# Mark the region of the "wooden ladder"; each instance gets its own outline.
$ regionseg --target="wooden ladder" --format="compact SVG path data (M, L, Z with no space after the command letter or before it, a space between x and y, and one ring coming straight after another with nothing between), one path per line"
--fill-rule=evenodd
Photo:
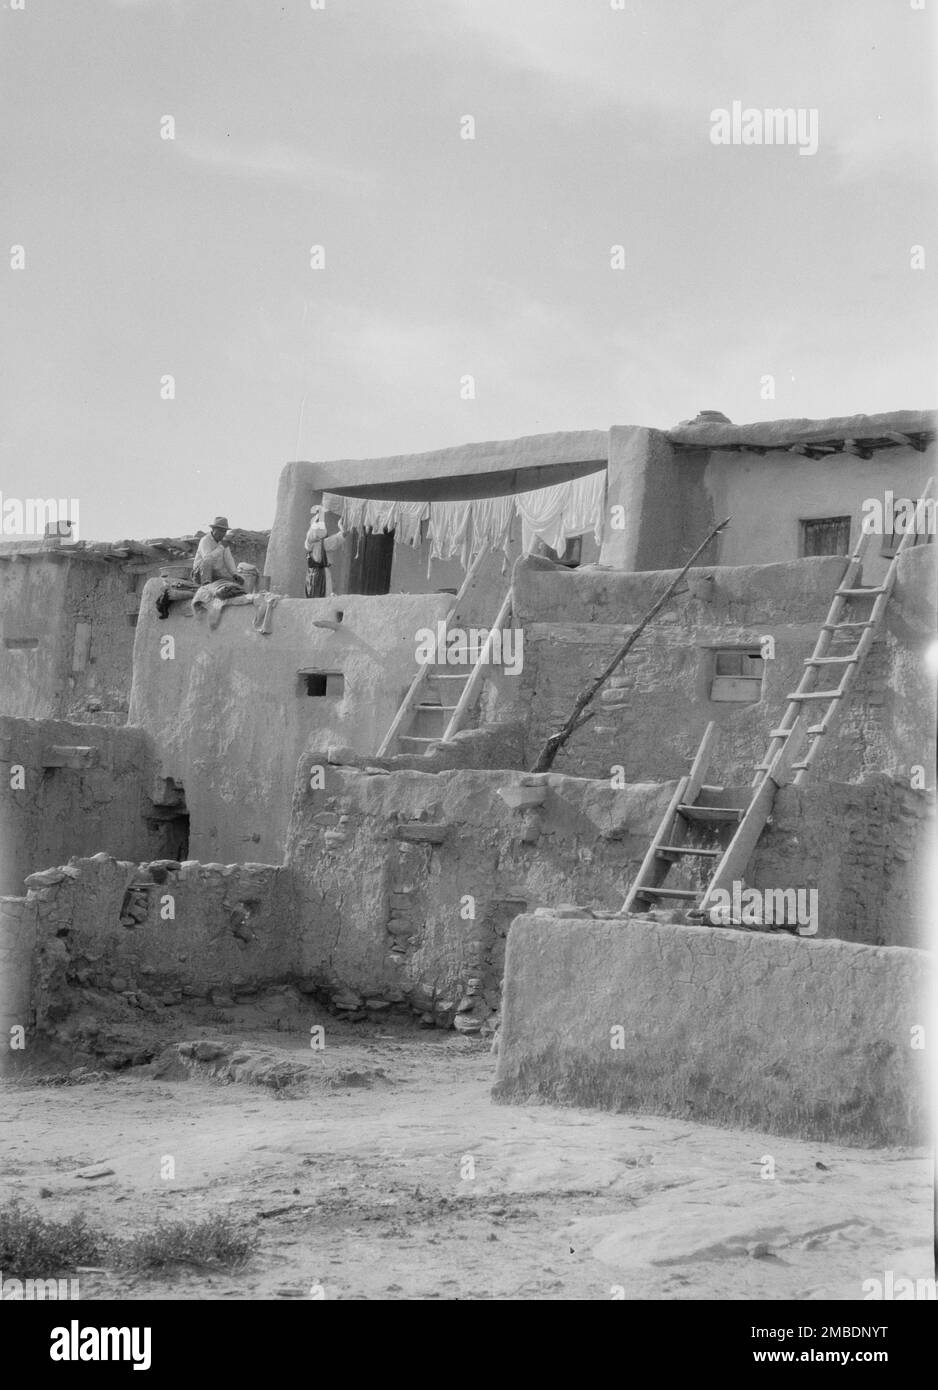
M820 717L813 723L804 725L806 735L803 758L790 764L795 771L794 784L802 785L821 745L821 740L830 730L836 718L840 703L851 688L880 628L895 582L899 561L912 541L914 533L908 529L901 537L881 584L874 587L859 587L864 557L872 532L862 533L833 597L825 623L821 627L812 655L806 659L799 686L788 697L788 705L778 727L772 731L765 757L755 770L753 786L758 786L781 747L789 740L799 721L815 701L820 709ZM865 616L843 620L846 606L872 600L872 605ZM834 673L840 670L840 677L831 688L817 689L817 682L827 669ZM831 646L852 642L852 648L831 654ZM933 482L931 477L925 486L920 503L929 497Z
M403 751L426 752L434 744L449 742L464 724L478 693L494 640L494 633L506 624L511 610L512 592L510 588L492 628L478 655L471 671L436 670L430 662L420 666L387 733L379 746L376 757L388 757L396 742L413 746ZM474 558L462 584L445 617L447 627L456 616L468 590L489 552L481 551ZM445 727L432 736L404 732L418 715L428 718L436 714L443 714Z
M716 804L712 798L724 789L705 785L710 752L714 742L716 726L712 720L706 727L689 774L680 779L628 894L623 909L626 913L644 910L643 904L651 904L660 899L671 899L696 904L703 890L669 887L664 883L673 865L691 859L712 861L721 858L722 849L698 846L687 838L691 827L696 824L714 827L738 824L743 815L743 808Z
M863 559L871 533L865 531L848 561L811 656L805 660L802 678L778 727L772 730L766 754L756 769L747 806L724 806L716 799L725 789L704 784L715 725L708 723L689 774L680 780L628 894L622 912L637 912L659 900L676 899L691 917L706 918L718 892L731 894L734 882L741 881L773 807L778 788L788 784L803 784L822 739L832 726L839 706L853 683L881 625L901 556L910 544L914 532L907 530L900 540L882 583L872 588L858 587ZM672 866L692 858L713 864L705 889L669 888L665 882ZM695 821L713 826L735 824L729 844L720 850L694 844L687 839L688 829ZM829 666L843 669L836 687L820 691L815 688L819 673ZM871 600L873 604L864 620L843 620L846 604ZM847 634L861 633L852 651L830 655L833 643L852 640ZM826 705L818 723L806 723L806 707L815 701ZM929 478L920 500L928 499L933 481Z

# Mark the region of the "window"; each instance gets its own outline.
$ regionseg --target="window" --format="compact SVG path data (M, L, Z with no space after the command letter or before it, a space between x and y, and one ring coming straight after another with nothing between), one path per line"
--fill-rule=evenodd
M761 700L764 669L764 662L758 649L735 648L718 650L713 653L712 677L709 697L711 701L752 703Z
M801 521L801 557L824 556L847 556L850 552L850 516L843 516L806 520Z
M340 698L344 695L344 676L339 672L316 671L303 670L299 672L301 683L301 693L309 697L317 697Z

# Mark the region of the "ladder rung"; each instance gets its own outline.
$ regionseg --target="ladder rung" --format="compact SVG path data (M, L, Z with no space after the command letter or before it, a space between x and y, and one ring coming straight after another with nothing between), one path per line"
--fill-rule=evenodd
M853 622L844 622L833 624L822 624L822 630L831 632L845 629L868 628L878 626L878 623L870 621L855 621Z
M701 896L699 892L694 890L642 887L637 887L635 891L635 896L642 897L671 897L685 899L697 899Z
M830 664L852 664L857 662L859 658L856 654L848 656L841 656L810 658L805 660L804 665L812 667Z
M882 586L867 588L841 588L836 591L837 596L844 597L875 597L887 592L886 588Z
M839 689L831 691L818 691L803 693L794 692L788 695L787 699L792 702L798 702L810 700L823 700L830 701L842 698L844 692Z
M769 738L782 738L790 736L794 732L794 728L777 728L769 732Z
M807 735L812 736L818 736L827 734L830 730L822 724L820 725L809 726L806 731Z
M680 804L676 810L688 820L697 820L705 822L715 822L737 820L743 816L743 808L729 807L701 806L690 804Z
M792 770L803 770L809 768L809 763L803 761L801 762L795 762L790 765Z
M400 735L399 737L401 742L413 742L429 744L434 743L439 743L441 740L439 735L433 737L429 737L410 735Z
M440 711L451 712L455 710L457 706L438 704L428 702L426 703L420 703L415 707L419 710L436 710Z
M683 846L669 845L658 846L656 854L663 857L669 855L701 857L720 857L722 850Z

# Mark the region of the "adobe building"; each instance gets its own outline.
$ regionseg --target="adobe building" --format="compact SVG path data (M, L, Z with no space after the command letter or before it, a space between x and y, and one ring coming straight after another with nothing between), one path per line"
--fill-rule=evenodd
M830 614L872 499L920 498L935 469L935 416L922 412L736 426L709 413L667 432L629 426L466 446L410 457L286 465L281 477L262 591L197 610L181 599L159 615L160 579L146 582L134 631L133 680L126 727L56 724L45 712L0 721L0 768L20 767L22 784L0 801L0 907L11 986L4 1017L25 1017L36 1048L71 1048L119 1065L152 1057L197 1006L219 1010L243 1027L270 996L317 1000L352 1019L392 1012L485 1038L501 1024L497 1094L673 1113L863 1142L915 1142L925 1131L923 1057L907 1040L922 1012L928 964L922 871L934 813L935 553L926 527L890 566L901 535L871 535L846 611L854 615L889 577L888 603L806 778L784 776L744 865L747 887L816 893L815 933L700 925L649 903L623 916L623 903L711 725L707 792L714 815L746 802ZM730 517L608 683L546 774L530 775L544 744L716 524ZM317 506L327 521L332 593L305 598L306 530ZM495 660L492 640L472 646L471 629L514 636L516 661ZM465 635L427 662L419 644L441 630ZM37 841L20 828L28 822L59 827ZM723 853L717 839L701 842L697 857Z
M122 725L126 722L132 676L133 643L143 590L148 579L162 572L183 574L189 570L201 532L189 537L98 543L71 540L64 523L44 537L0 540L0 714L37 719L76 719L82 723ZM239 558L263 568L268 533L236 530L228 534Z

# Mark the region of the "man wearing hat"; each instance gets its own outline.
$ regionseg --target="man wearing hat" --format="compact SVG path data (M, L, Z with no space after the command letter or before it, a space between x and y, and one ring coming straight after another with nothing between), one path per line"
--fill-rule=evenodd
M216 516L210 525L208 533L201 538L193 561L192 576L194 581L201 585L224 579L237 583L243 582L238 570L231 550L222 543L229 529L228 519L223 516Z

